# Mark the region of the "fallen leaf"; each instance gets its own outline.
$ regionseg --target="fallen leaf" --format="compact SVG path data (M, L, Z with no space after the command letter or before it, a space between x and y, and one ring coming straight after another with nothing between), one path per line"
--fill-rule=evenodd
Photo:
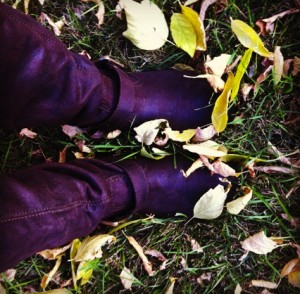
M183 270L188 270L189 267L188 266L186 259L181 256L180 259L180 263L182 267Z
M288 158L281 152L270 142L268 142L268 152L276 156L277 156L277 160L283 163L288 165L292 165L292 163L290 159Z
M81 261L78 266L76 274L76 281L77 281L81 280L80 285L84 285L91 279L93 272L93 268L91 265L91 261Z
M222 175L223 177L236 176L236 171L231 167L223 162L219 160L216 160L216 161L212 163L213 168L215 173Z
M189 144L183 145L183 149L187 150L193 153L195 153L199 155L205 155L205 156L214 158L215 157L219 157L223 156L227 154L227 150L224 149L223 146L211 140L207 140L207 141L197 144Z
M100 235L86 238L82 243L78 250L76 255L73 259L77 262L83 261L92 260L96 258L101 258L103 253L102 250L102 246L107 243L116 242L116 238L112 235L104 234L105 235Z
M209 125L209 126L203 129L202 130L199 126L196 130L195 134L193 138L193 142L201 142L206 141L214 137L217 133L213 125Z
M300 271L300 267L299 269L300 263L300 258L297 258L290 260L284 267L281 272L281 277L283 277L287 276L295 270L298 271Z
M244 250L253 252L257 254L265 254L269 253L278 247L277 243L268 238L262 230L261 232L249 237L243 241L241 243Z
M144 147L143 146L140 152L141 156L152 159L157 160L159 160L167 156L170 156L171 154L163 150L156 148L151 148L151 153L147 151L148 150Z
M160 261L162 261L162 262L167 260L164 255L160 252L156 250L146 250L145 253L146 254L156 258Z
M202 0L200 11L199 16L202 21L204 21L205 17L206 11L210 5L211 5L218 1L219 0L204 0L203 2Z
M182 14L189 20L193 27L196 35L196 50L200 50L204 51L207 49L206 46L206 42L204 26L202 21L194 10L190 8L185 6L181 6Z
M62 289L56 289L47 291L39 292L35 292L35 294L71 294L71 292L66 289L60 288Z
M167 128L162 132L167 135L171 140L181 142L186 142L190 141L191 138L195 135L196 131L195 129L188 129L181 132L179 131L175 131L170 128Z
M246 51L241 60L238 66L237 71L232 82L232 90L230 100L230 102L234 101L234 100L238 93L240 86L241 80L243 77L247 69L251 59L253 50L251 47L250 49L246 50Z
M188 6L199 1L200 0L188 0L183 3L185 4L183 5Z
M99 27L103 24L104 20L105 11L105 7L103 3L103 1L99 0L81 0L84 2L93 2L97 4L98 6L98 10L96 14L96 16L98 20L98 27Z
M234 294L241 294L242 292L242 286L241 288L240 284L237 284L235 289Z
M204 252L202 247L201 246L195 239L191 239L190 242L191 242L192 250L198 253L202 253Z
M262 73L261 73L257 79L257 80L254 86L254 91L256 92L258 88L259 85L266 79L268 75L271 71L273 69L273 65L271 65Z
M122 133L121 130L117 130L119 129L115 130L111 132L109 132L106 136L107 139L114 139L116 138Z
M41 256L45 259L50 260L54 260L59 258L64 255L67 250L71 247L71 244L65 245L67 246L57 248L44 250L37 253L37 254Z
M29 12L29 6L30 0L24 0L24 8L25 14L28 14Z
M231 26L232 30L237 37L241 44L247 48L251 49L258 54L265 57L271 58L274 55L266 49L262 41L255 31L247 24L244 22L240 20L232 20L231 22Z
M121 0L120 2L125 11L127 23L127 29L122 35L127 38L136 46L141 49L148 50L155 50L163 46L167 40L169 32L168 26L163 13L156 4L148 0L144 0L140 3L130 0Z
M123 285L125 289L131 289L131 287L135 279L135 278L131 272L127 267L124 267L119 277L120 277L122 284Z
M222 54L219 56L215 57L211 60L205 62L205 66L206 70L207 73L211 73L221 78L225 71L231 57L231 55L227 54Z
M78 250L82 243L79 239L74 239L71 244L70 255L71 266L72 274L72 279L75 291L76 290L78 289L77 284L77 276L75 270L76 264L74 259L78 251Z
M140 258L142 259L144 267L147 272L149 276L153 276L155 273L156 272L152 270L152 265L151 263L145 255L142 248L137 242L134 238L135 237L127 236L126 237L129 242L134 248L137 252Z
M42 278L40 285L43 290L45 290L45 289L56 273L61 264L62 257L58 257L55 264L53 268L49 273L44 275Z
M7 270L1 274L0 272L0 282L3 281L7 280L11 282L14 281L15 276L17 271L14 269L9 269Z
M211 164L208 158L209 157L203 156L205 155L200 155L200 159L201 159L205 167L207 167L212 173L213 175L214 171L215 173L213 165Z
M283 74L283 69L284 59L279 46L276 46L274 52L274 65L273 69L274 79L274 85L277 85L280 81Z
M201 285L203 284L203 281L210 281L212 277L212 273L210 272L205 273L201 274L201 276L197 278L197 282Z
M197 37L195 33L194 28L192 24L186 16L180 13L174 13L171 18L171 22L170 27L172 36L174 41L176 45L184 51L188 53L191 57L193 57L195 53L197 45Z
M72 139L74 137L79 134L82 134L83 132L79 127L75 126L67 125L63 125L62 128L63 133L64 133Z
M6 294L6 291L1 282L0 284L0 294Z
M257 166L252 168L256 171L258 171L263 172L269 174L277 173L288 174L294 174L298 172L295 169L283 167L277 166Z
M225 201L228 193L228 191L225 191L223 186L219 184L219 185L214 188L215 189L210 189L202 196L201 197L195 205L194 208L193 212L195 218L204 219L208 220L217 218L221 215L223 210Z
M251 286L267 288L268 289L276 289L278 286L278 284L273 282L262 280L252 280L251 282Z
M60 36L61 34L61 29L63 28L64 24L65 24L63 20L58 20L60 21L55 22L46 14L42 12L41 15L42 18L46 19L49 24L53 29L54 32L56 36Z
M200 74L202 75L192 76L188 76L184 75L184 77L191 78L206 78L208 82L213 89L216 93L223 90L225 84L223 80L220 77L213 74Z
M32 131L27 128L23 128L19 133L20 136L22 137L26 136L25 137L31 138L29 139L34 139L37 135L38 134Z
M169 127L168 121L164 119L158 119L154 120L148 121L134 128L134 132L135 131L137 135L135 137L137 140L139 142L146 145L151 145L154 141L159 132L162 127L167 128Z
M252 89L254 89L254 85L252 84L246 83L245 82L241 88L241 91L244 101L246 101L249 94Z
M287 76L291 66L293 63L294 59L286 59L285 61L284 59L283 68L283 74L282 74L284 77Z
M298 74L300 70L300 58L296 57L294 57L293 64L293 68L292 75L294 76Z
M170 281L171 283L167 289L165 293L166 294L173 294L174 287L176 280L176 278L172 277L171 276Z
M196 170L199 169L199 168L204 166L203 162L200 157L199 159L198 157L198 159L194 161L190 167L189 167L187 171L182 171L182 172L185 178L186 177L187 177Z
M220 96L217 99L214 106L211 118L212 119L212 123L217 133L218 132L219 133L225 130L228 120L228 110L229 96L233 87L234 77L232 73L228 73L228 78L224 87L224 89Z
M228 212L235 215L239 214L241 210L243 210L250 200L251 200L252 196L253 193L251 189L247 187L243 187L244 196L238 198L232 201L227 203L226 207Z

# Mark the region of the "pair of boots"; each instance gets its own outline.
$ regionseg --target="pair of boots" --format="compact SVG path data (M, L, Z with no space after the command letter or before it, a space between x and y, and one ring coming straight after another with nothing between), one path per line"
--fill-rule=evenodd
M183 78L183 73L175 70L129 74L112 64L104 62L93 63L84 57L68 51L65 46L48 31L29 17L0 2L0 97L1 101L0 114L0 127L5 128L17 128L58 125L67 123L72 125L109 130L128 128L134 119L137 124L151 119L166 118L174 129L194 128L210 122L211 108L207 107L212 91L206 81ZM117 163L110 163L104 159L98 160L77 160L63 164L52 163L39 165L10 174L0 176L0 272L15 266L21 260L39 251L69 243L72 239L82 237L92 232L101 220L127 216L133 213L154 214L159 217L172 216L179 212L191 215L195 204L203 193L220 183L218 175L211 176L208 170L198 170L186 179L181 173L181 169L187 169L190 163L177 156L177 169L173 169L173 158L155 161L145 159L127 160Z

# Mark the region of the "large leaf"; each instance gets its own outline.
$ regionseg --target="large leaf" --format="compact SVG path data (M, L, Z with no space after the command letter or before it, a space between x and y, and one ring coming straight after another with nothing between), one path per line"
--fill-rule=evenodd
M246 50L246 51L241 60L238 66L237 71L234 77L231 95L230 100L231 103L235 98L236 97L240 87L240 83L243 76L246 71L247 68L251 59L253 50L251 47L250 49Z
M192 57L193 57L197 46L197 39L196 34L194 28L192 24L187 17L182 14L178 13L174 13L171 18L171 23L170 27L172 36L174 41L177 46L186 52Z
M211 189L203 195L194 207L194 217L196 218L210 220L210 219L214 219L220 216L223 210L225 201L228 193L228 191L225 191L223 186L219 184L218 186L213 189Z
M232 73L230 71L224 89L220 96L217 99L215 103L211 118L212 120L213 125L216 131L219 133L225 130L228 120L228 109L229 97L231 90L233 86L234 77Z
M184 6L181 6L182 12L183 15L186 16L192 25L196 34L197 45L196 49L199 50L205 51L206 49L206 45L205 32L203 23L200 19L198 13L197 13L192 9L188 7Z
M273 56L273 54L266 49L262 41L258 35L249 25L244 22L240 20L232 20L231 22L231 26L232 30L237 37L241 44L247 48L252 48L254 52L255 52L260 55L268 58Z
M161 10L152 2L148 0L145 0L140 3L130 0L121 0L120 2L123 6L126 14L127 26L127 30L122 34L127 38L136 46L141 49L148 50L154 50L159 48L164 45L168 37L169 31L167 23L163 14Z

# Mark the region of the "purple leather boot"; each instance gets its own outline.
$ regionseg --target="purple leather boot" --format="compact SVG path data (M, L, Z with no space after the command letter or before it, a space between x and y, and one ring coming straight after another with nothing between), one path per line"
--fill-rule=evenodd
M68 51L64 44L45 28L30 17L23 14L0 2L0 97L2 104L0 110L0 127L11 128L46 126L64 124L76 125L82 127L95 127L103 130L126 129L130 126L134 118L136 123L141 123L151 119L162 118L169 120L171 127L181 129L197 127L210 122L211 108L206 108L213 91L204 79L190 79L184 77L184 72L173 70L128 74L118 67L107 62L97 62L97 66L85 57Z

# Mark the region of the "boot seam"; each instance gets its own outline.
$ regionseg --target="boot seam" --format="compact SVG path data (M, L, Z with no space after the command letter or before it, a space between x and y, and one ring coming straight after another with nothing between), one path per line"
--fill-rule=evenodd
M75 203L71 204L73 205L67 204L62 206L45 208L46 209L35 210L27 212L22 212L2 217L0 217L0 223L4 223L12 221L16 221L33 217L36 217L49 214L54 214L60 212L64 212L69 210L76 209L76 208L84 205L91 206L102 204L105 204L109 202L109 200L107 201L79 201Z

